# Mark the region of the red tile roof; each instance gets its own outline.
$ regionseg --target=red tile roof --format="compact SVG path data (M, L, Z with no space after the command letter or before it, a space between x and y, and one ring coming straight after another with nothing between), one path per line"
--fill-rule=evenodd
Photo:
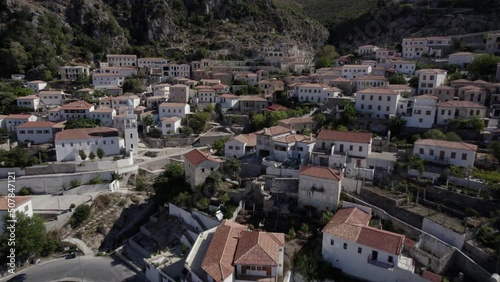
M39 97L35 95L27 95L29 96L24 96L16 98L16 100L34 100L39 99Z
M169 123L173 123L178 121L182 119L179 117L165 117L161 119L162 122Z
M268 128L264 128L264 129L257 132L254 132L258 135L272 136L285 134L286 133L290 133L294 130L281 126L277 125L279 126L275 126Z
M84 101L75 101L61 106L61 109L66 110L79 110L86 109L88 110L95 105L88 103Z
M442 281L442 277L439 275L426 270L424 270L422 275L422 279L423 278L429 281L434 282L440 282Z
M29 114L10 114L5 117L7 119L27 119L31 117L33 115Z
M322 230L323 233L325 233L366 246L393 254L398 255L401 253L405 236L403 235L367 226L372 216L355 207L352 208L342 209L337 212Z
M313 117L299 117L295 118L291 118L280 120L279 123L288 125L291 124L304 124L315 123L315 121Z
M196 166L200 164L205 161L209 160L215 162L221 162L220 160L215 158L208 153L209 152L204 152L197 149L195 149L185 154L184 155L184 156L188 162L189 161L193 166Z
M233 137L228 141L233 140L235 140L246 144L246 146L251 147L255 147L256 145L256 135L255 133L251 133L249 134L241 134Z
M285 238L283 233L254 232L250 231L242 231L240 235L234 258L234 264L264 266L278 266L280 262L279 253L280 247L284 247L285 243Z
M454 149L465 150L469 151L471 150L473 151L477 151L478 146L477 145L461 142L456 142L443 140L427 139L420 139L415 142L415 145L423 145L435 147L449 148Z
M96 113L102 112L105 113L109 112L113 112L114 109L110 108L111 107L102 106L100 107L99 108L94 110L93 112Z
M317 137L318 141L319 140L340 141L356 143L367 143L367 144L371 143L372 135L371 133L367 132L342 131L328 130L323 129L319 133Z
M15 196L17 197L13 198L14 202L16 208L31 200L31 197L27 196ZM8 207L9 201L7 196L0 196L0 210L7 210L10 208ZM11 202L12 204L12 200L11 198Z
M294 134L290 135L279 137L274 140L275 142L286 143L288 144L297 142L308 143L314 143L316 139L310 136L309 136L297 134Z
M269 101L264 98L256 95L243 95L239 96L240 100L245 101L250 101L263 102L267 102Z
M398 93L390 89L386 88L367 88L362 90L357 92L357 93L364 94L375 94L392 95L399 95Z
M96 128L87 128L73 129L69 129L56 133L55 137L55 141L76 140L86 139L90 139L100 137L109 137L118 136L118 130L114 128L104 127L100 127Z
M270 106L265 109L265 110L272 111L286 111L290 109L286 107L278 104L274 104Z
M480 104L474 102L468 101L457 101L451 100L449 101L437 103L437 107L442 107L461 108L475 108L486 109L486 107Z
M184 107L188 104L186 103L177 103L169 102L165 102L160 105L160 108L177 107Z
M200 267L217 282L220 282L229 276L234 272L233 259L237 247L239 234L247 229L247 227L228 220L223 220L221 224L217 228L210 243L205 256Z
M299 174L300 175L308 176L325 179L340 181L342 177L341 173L337 170L330 168L326 167L310 166L305 166L300 169Z
M52 127L56 124L55 123L47 121L35 121L33 122L27 122L17 126L16 128L45 128Z

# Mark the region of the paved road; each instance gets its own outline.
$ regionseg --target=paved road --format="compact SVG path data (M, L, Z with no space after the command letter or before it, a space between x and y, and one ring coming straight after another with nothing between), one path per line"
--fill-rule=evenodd
M47 263L32 267L18 273L27 273L27 282L72 281L99 282L113 282L117 281L140 282L147 282L144 278L123 264L121 261L108 257L81 256L71 259L64 259L52 261ZM7 277L0 280L3 282L11 278Z

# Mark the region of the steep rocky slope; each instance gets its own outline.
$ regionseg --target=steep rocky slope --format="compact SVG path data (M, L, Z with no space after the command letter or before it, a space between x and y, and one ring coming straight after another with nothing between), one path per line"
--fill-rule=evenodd
M311 52L324 43L328 37L328 30L316 21L277 6L270 0L49 0L0 0L0 38L4 39L0 44L0 59L9 63L0 69L0 75L5 76L12 72L20 72L24 70L34 76L56 71L56 66L71 58L77 57L84 61L92 61L100 59L108 52L131 52L143 56L173 56L179 60L185 59L184 55L193 53L201 49L215 50L225 48L236 57L255 55L261 46L271 45L276 42L288 42L297 44L302 48Z

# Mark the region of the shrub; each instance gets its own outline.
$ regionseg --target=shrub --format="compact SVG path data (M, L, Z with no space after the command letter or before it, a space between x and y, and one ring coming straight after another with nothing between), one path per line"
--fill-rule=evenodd
M24 188L23 186L20 190L20 195L24 196L31 195L33 194L32 189L29 187L24 186Z
M90 152L89 157L89 158L92 162L96 157L95 153L94 152Z
M292 228L294 227L290 228L288 234L291 240L292 239L296 238L296 233L294 228Z
M71 188L75 188L79 186L80 186L81 182L78 180L75 179L70 181L70 186Z
M77 206L73 214L70 219L70 224L72 228L75 228L79 226L86 220L90 217L91 210L90 206L84 204Z

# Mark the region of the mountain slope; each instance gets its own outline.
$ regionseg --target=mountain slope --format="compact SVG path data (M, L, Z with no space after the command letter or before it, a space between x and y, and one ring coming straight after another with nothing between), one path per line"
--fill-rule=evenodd
M201 49L215 50L225 48L235 57L252 56L263 46L269 46L277 42L287 42L297 44L303 49L312 53L314 49L322 45L328 37L328 31L319 23L302 15L279 7L270 0L53 0L49 1L17 0L0 0L0 38L4 39L0 44L0 59L8 63L0 68L0 76L7 76L12 73L25 71L31 77L48 78L57 71L59 65L75 57L80 61L89 62L103 59L105 54L111 52L123 52L134 53L140 56L168 56L185 62L185 55L190 55Z

